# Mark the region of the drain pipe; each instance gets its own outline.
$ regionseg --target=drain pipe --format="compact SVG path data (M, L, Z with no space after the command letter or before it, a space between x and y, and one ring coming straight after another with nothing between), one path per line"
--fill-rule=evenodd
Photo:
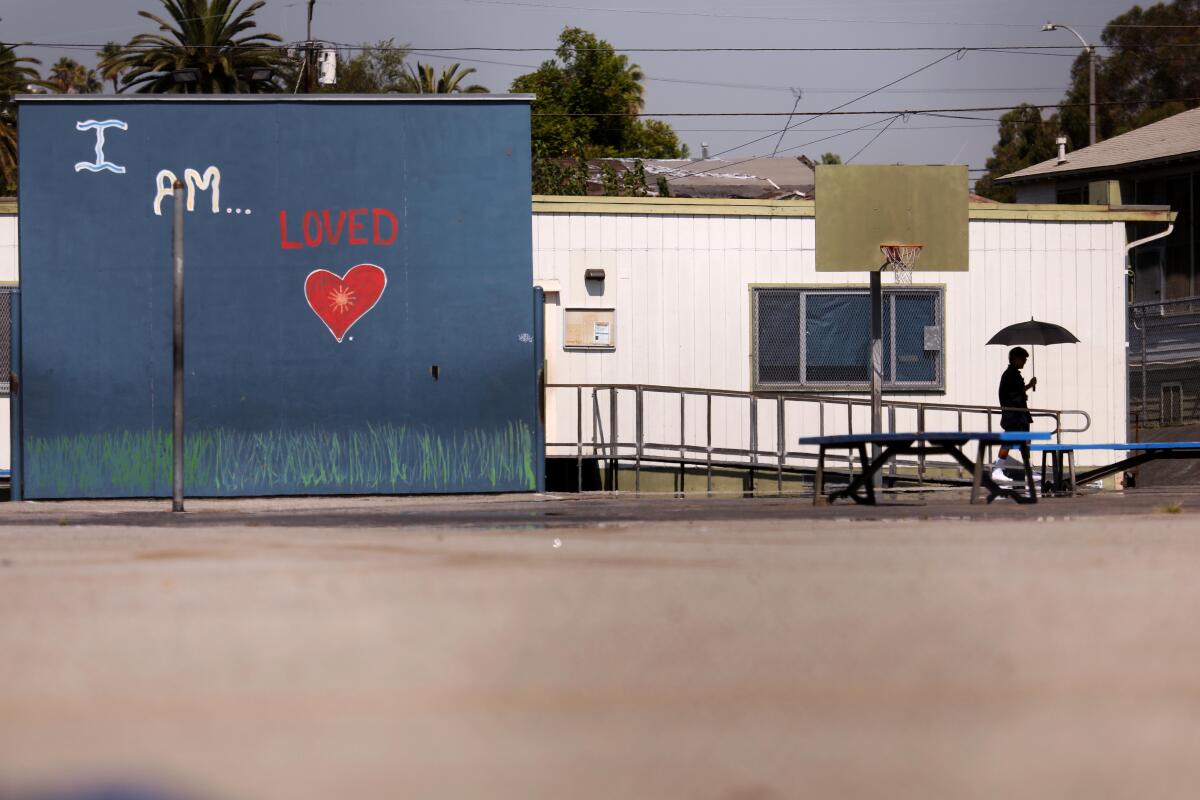
M1128 309L1134 272L1131 263L1131 252L1134 248L1171 235L1175 227L1174 222L1170 222L1165 230L1147 237L1128 243L1125 248L1125 260L1124 264L1127 280L1126 284L1127 296L1126 308ZM1146 332L1138 327L1137 321L1133 320L1133 327L1142 332L1141 340L1142 346L1140 357L1141 361L1141 410L1145 413L1147 398L1146 351ZM1140 441L1140 423L1133 432L1132 441ZM1127 440L1130 440L1128 427L1129 423L1127 413ZM1127 340L1126 345L1126 351L1130 348Z
M1128 243L1125 247L1125 255L1124 264L1127 281L1126 285L1127 289L1127 306L1129 303L1129 298L1132 293L1130 289L1134 275L1130 254L1133 249L1156 240L1169 236L1173 233L1176 224L1172 221L1165 230L1147 237Z

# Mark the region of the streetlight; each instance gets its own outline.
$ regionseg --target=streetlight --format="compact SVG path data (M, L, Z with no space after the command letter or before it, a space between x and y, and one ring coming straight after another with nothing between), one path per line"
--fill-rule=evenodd
M1048 22L1043 26L1042 31L1053 31L1059 29L1068 30L1078 38L1088 56L1089 70L1089 145L1096 145L1096 106L1095 83L1095 50L1076 30L1069 26L1057 23Z

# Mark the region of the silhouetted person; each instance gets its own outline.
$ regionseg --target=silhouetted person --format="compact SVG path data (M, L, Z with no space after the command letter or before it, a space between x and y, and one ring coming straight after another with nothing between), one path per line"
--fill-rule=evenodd
M1036 388L1036 376L1026 383L1020 371L1028 361L1029 354L1024 348L1016 347L1009 351L1009 365L1001 377L998 394L999 404L1003 409L1000 423L1003 430L1009 432L1029 432L1033 419L1028 410L1027 390ZM1010 447L1002 445L992 469L993 480L1000 481L1010 480L1004 473L1004 463L1009 454Z

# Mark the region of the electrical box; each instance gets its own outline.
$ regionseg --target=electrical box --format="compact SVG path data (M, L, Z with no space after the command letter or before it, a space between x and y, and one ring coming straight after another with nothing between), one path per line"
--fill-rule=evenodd
M582 349L611 350L615 349L615 309L576 309L565 309L564 342L564 349Z

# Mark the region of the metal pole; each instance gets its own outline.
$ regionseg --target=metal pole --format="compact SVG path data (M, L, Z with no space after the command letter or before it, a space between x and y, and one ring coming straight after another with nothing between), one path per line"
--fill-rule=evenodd
M173 488L172 511L184 512L184 465L185 445L184 414L184 183L176 179L173 188L173 240L172 244L173 262Z
M618 407L619 401L617 389L613 386L610 390L610 445L609 449L611 461L610 491L616 493L618 489L618 473L619 469L618 460Z
M1095 54L1094 48L1088 47L1087 49L1089 61L1089 145L1095 145L1097 141L1096 110Z
M777 473L777 494L781 496L783 487L783 472L786 450L786 412L785 401L783 395L776 395L777 409L777 456L778 460Z
M314 51L314 45L312 39L312 25L314 9L316 0L308 0L307 17L307 38L305 44L305 79L306 93L314 93L316 84L315 76Z
M680 472L679 497L685 497L686 470L685 469L686 451L685 447L686 443L686 393L681 391L680 397Z
M881 270L876 269L870 272L870 291L871 313L870 327L871 339L871 433L876 436L882 433L882 303ZM872 459L877 458L881 450L880 445L872 445ZM874 479L877 483L881 481L881 476L877 473Z
M1144 310L1140 315L1141 327L1141 363L1140 367L1141 379L1141 405L1140 412L1142 420L1149 420L1147 401L1147 340L1148 326Z
M583 472L582 467L583 440L582 415L582 387L577 385L577 491L581 493L584 492L582 476Z
M708 497L713 495L712 477L712 397L711 393L706 393L706 432L707 482L706 491Z
M640 479L641 463L643 452L643 419L644 415L643 402L643 389L640 385L636 387L635 404L635 427L636 443L635 466L635 494L640 494Z

